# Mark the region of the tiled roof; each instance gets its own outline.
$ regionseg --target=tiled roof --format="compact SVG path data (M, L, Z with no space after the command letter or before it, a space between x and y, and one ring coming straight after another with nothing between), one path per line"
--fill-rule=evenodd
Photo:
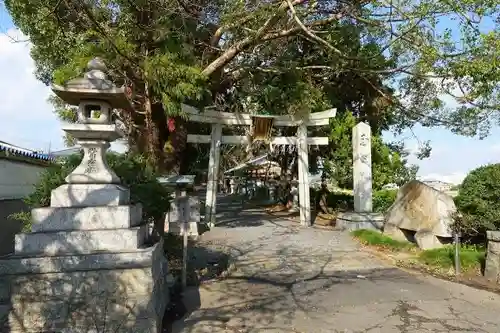
M47 154L45 154L39 153L18 147L12 145L2 141L0 141L0 152L5 152L12 155L17 156L35 159L36 160L40 160L49 161L53 160L53 158Z
M54 157L62 157L71 155L79 152L82 151L82 148L78 146L79 147L74 147L52 152L49 154Z

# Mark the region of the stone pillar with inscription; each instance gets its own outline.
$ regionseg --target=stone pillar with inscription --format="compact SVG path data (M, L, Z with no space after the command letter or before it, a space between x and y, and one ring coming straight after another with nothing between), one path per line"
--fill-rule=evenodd
M20 332L160 332L164 313L169 301L169 293L167 281L168 263L163 251L163 239L157 244L151 245L148 225L143 221L141 204L132 204L129 189L121 185L119 178L106 162L106 152L111 142L123 136L112 120L113 110L120 109L126 112L134 112L123 87L116 87L107 77L105 64L97 58L88 62L88 69L83 77L71 80L62 86L52 85L53 92L66 103L77 107L77 123L66 125L63 129L77 140L84 152L81 164L65 178L66 183L51 191L50 207L32 209L32 232L17 234L15 238L15 254L11 257L0 260L0 281L9 281L10 305L8 317L0 313L0 332ZM8 318L8 322L2 322L2 318Z
M372 175L371 152L371 129L369 125L363 122L359 122L353 129L352 141L353 151L353 180L354 202L354 211L360 213L368 213L372 212Z
M336 226L341 229L353 230L360 229L371 229L382 230L384 222L384 215L372 212L372 174L371 151L371 129L369 124L360 121L353 129L352 136L353 162L353 178L354 212L345 212L338 214L337 219Z

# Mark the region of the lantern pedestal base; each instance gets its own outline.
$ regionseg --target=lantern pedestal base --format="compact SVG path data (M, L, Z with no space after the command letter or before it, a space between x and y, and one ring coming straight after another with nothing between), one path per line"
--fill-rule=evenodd
M120 184L120 179L108 165L105 157L107 149L110 147L110 142L103 140L79 140L79 143L82 147L84 151L84 156L79 166L69 175L65 179L68 184Z

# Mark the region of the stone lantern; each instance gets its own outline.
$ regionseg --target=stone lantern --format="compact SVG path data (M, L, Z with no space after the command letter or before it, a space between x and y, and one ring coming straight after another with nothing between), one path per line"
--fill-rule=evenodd
M110 143L123 136L123 134L112 120L112 113L114 109L132 110L132 106L125 92L125 87L118 88L107 77L107 68L101 59L95 58L86 65L88 70L82 78L77 78L69 81L63 86L53 85L52 89L57 96L67 103L78 107L77 114L78 123L63 125L63 130L75 138L84 151L84 155L80 164L71 174L66 177L66 184L53 191L51 198L51 205L60 207L93 206L129 203L129 190L120 186L120 179L108 165L105 156Z
M83 78L78 78L68 82L63 86L53 85L52 89L54 93L67 103L78 107L77 115L78 123L64 126L63 130L75 138L84 150L84 156L81 163L66 179L67 184L117 184L121 181L108 166L105 158L105 154L111 143L123 135L112 121L112 109L123 109L131 111L132 106L125 93L124 87L118 88L107 78L105 65L99 57L88 62L88 69Z
M10 331L37 332L45 331L64 332L160 332L163 314L169 302L168 273L168 263L163 250L163 239L158 244L149 244L148 226L142 220L142 208L140 204L132 204L130 200L130 190L120 184L120 180L106 163L105 154L111 142L122 136L112 120L112 111L119 108L131 111L132 107L123 88L117 88L106 76L106 67L100 58L88 62L88 70L83 77L69 81L63 86L54 85L52 89L63 101L78 107L78 123L64 126L64 130L73 136L84 149L83 161L66 179L66 183L51 191L50 207L33 208L31 232L17 234L15 238L15 252L12 257L0 260L0 291L3 290L1 281L11 280L10 296L12 307L8 309L8 327ZM5 326L1 321L5 314L0 312L0 332Z

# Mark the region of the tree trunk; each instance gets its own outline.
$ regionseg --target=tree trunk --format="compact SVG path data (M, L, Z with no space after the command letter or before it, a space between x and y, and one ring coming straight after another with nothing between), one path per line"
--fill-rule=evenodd
M189 158L186 158L185 154L187 145L187 135L188 133L186 123L182 118L176 117L174 120L175 127L174 131L169 133L169 142L171 146L169 151L165 152L165 164L167 169L171 172L177 174L181 174L185 173L188 167L187 162L189 162Z
M149 87L147 82L145 82L143 105L145 116L146 143L146 149L148 162L156 169L160 168L159 157L161 156L161 152L159 148L160 144L158 127L157 126L153 119L153 114L152 105L150 97Z

